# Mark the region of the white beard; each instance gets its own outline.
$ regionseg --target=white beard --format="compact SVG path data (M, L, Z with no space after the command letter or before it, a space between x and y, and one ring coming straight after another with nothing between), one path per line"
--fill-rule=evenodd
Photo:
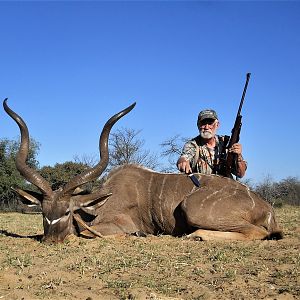
M214 134L212 132L205 130L204 132L204 130L200 132L200 136L205 139L210 139L214 137Z

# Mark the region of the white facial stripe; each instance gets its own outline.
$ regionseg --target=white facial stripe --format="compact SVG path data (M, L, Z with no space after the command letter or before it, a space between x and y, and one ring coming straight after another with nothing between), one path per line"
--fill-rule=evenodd
M55 219L51 221L45 216L45 218L48 224L50 225L54 225L60 221L68 218L70 216L64 216L57 219Z
M51 224L53 225L60 221L62 218L57 218L59 219L52 220Z
M95 209L92 207L83 207L86 209L91 210Z

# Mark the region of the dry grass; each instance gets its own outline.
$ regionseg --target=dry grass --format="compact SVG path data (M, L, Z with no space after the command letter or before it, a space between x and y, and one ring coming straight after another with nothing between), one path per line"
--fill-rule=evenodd
M127 237L116 239L101 239L89 240L73 237L63 244L49 245L41 243L33 237L43 233L41 215L27 215L12 213L0 214L0 299L123 299L283 299L300 299L300 226L299 228L300 207L285 206L276 210L279 222L285 233L285 239L278 241L229 242L200 242L166 236L141 238Z

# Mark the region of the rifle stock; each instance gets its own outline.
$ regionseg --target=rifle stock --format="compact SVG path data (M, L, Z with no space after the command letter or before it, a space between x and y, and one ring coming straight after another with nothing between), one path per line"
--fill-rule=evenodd
M220 156L226 157L223 162L223 164L221 160L220 174L224 176L232 178L232 173L234 168L236 168L237 158L237 154L228 151L232 146L234 144L239 142L241 128L242 126L242 118L241 111L243 104L247 88L251 73L247 73L246 77L246 81L243 92L239 107L235 121L228 144L225 141L222 153L224 154Z
M229 149L233 146L232 145L239 142L239 138L242 124L241 119L242 121L242 116L238 116L236 119L235 124L232 130L231 138L230 139L227 147L225 148ZM228 152L227 155L225 172L225 176L228 177L232 178L232 170L235 166L237 159L237 155L236 153Z

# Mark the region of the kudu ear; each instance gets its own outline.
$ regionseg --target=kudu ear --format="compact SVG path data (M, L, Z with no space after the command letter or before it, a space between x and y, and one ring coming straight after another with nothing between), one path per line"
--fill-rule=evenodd
M93 194L93 193L89 195L96 198L89 200L88 200L83 203L80 204L81 207L86 208L93 207L97 205L97 209L98 208L105 204L108 199L112 194L113 193L109 193L104 195L97 195L97 193Z
M76 209L84 208L88 209L97 208L105 204L105 203L112 194L107 190L98 190L98 191L86 194L82 194L80 193L73 196L72 197L73 200L76 207Z
M99 192L100 191L86 195L83 195L71 197L75 200L75 205L73 210L75 214L78 214L85 223L88 223L93 221L97 216L97 209L103 205L105 204L108 199L112 194L113 193L107 193ZM78 221L76 218L75 219Z
M28 190L24 190L17 188L11 187L11 189L15 191L20 197L20 199L22 202L24 204L30 207L37 206L41 205L43 199L43 195L39 193L32 191Z
M108 199L112 194L113 193L105 193L102 191L98 191L96 192L84 195L78 195L71 197L74 201L75 205L74 207L74 211L83 210L90 213L90 214L94 214L98 208L105 204Z

